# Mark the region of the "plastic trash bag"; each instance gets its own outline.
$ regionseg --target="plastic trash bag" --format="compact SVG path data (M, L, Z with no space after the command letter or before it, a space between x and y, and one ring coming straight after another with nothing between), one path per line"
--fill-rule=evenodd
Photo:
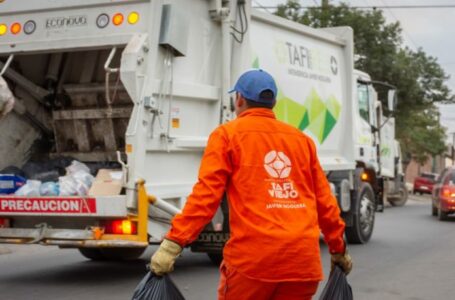
M57 181L59 176L60 176L59 172L56 170L50 170L52 171L47 171L39 173L37 173L30 177L29 178L34 180L38 180L44 182Z
M181 293L168 275L161 276L157 276L150 272L147 273L147 274L138 285L135 290L133 295L132 300L183 300L185 299Z
M77 195L78 191L78 184L74 178L73 176L67 175L69 176L65 176L59 177L59 185L60 189L59 194L61 196L72 196Z
M89 173L83 171L79 171L71 175L77 181L79 181L89 187L92 185L95 178Z
M88 166L76 160L73 160L72 162L66 169L68 175L74 174L81 171L90 174L90 170Z
M74 159L66 157L60 157L50 160L31 160L27 162L22 166L22 170L26 178L35 180L39 180L43 182L54 181L54 182L58 181L58 177L66 175L66 170L65 168L69 166Z
M89 190L93 183L94 178L91 174L81 170L80 170L70 175L59 177L60 192L59 196L72 196L76 195L81 196L86 196Z
M40 195L43 196L58 196L59 194L59 187L58 183L54 182L46 182L42 184L40 188Z
M343 271L339 266L335 266L333 272L331 273L327 283L324 288L319 299L320 300L353 300L352 290L349 284L348 284L346 276Z
M42 183L40 181L34 180L27 180L26 184L24 185L15 192L15 195L18 196L40 196L40 188Z
M76 194L80 196L84 196L87 195L89 190L92 185L95 178L89 173L87 173L83 171L77 171L77 172L72 175L71 175L74 179L77 184L76 189Z

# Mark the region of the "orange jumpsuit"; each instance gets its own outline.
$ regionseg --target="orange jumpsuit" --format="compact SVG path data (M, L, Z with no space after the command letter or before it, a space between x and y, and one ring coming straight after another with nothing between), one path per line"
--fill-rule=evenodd
M224 248L224 267L233 270L248 278L265 282L318 282L324 278L320 259L319 238L321 229L331 253L343 253L345 247L343 236L345 226L335 199L317 157L316 148L312 140L299 130L276 119L272 110L263 108L251 108L240 114L237 119L220 126L211 134L201 162L198 179L181 214L176 215L172 222L172 228L165 237L184 246L194 241L207 223L211 220L219 205L224 192L227 192L230 216L230 238Z

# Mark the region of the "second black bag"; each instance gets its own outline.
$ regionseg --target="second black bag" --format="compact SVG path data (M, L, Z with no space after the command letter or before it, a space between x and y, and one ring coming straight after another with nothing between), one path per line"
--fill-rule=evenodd
M132 300L185 300L185 299L168 275L161 276L157 276L150 272L145 276L135 289Z
M351 287L347 281L346 276L343 271L339 266L335 266L334 270L331 273L327 283L324 288L319 299L320 300L353 300L353 296Z

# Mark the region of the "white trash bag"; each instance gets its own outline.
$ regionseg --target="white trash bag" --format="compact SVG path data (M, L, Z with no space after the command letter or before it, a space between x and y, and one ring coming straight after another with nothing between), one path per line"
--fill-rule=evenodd
M61 196L72 196L77 195L77 192L78 184L72 175L68 175L66 176L59 177L59 185L60 189L59 194Z
M81 171L86 173L90 174L90 170L88 166L76 160L73 160L70 166L66 167L67 175L71 175Z
M44 184L43 182L40 188L40 195L43 196L58 196L59 194L59 184L55 182L45 182Z
M40 196L40 188L42 184L41 181L35 180L27 180L26 184L24 185L15 192L15 195L18 196L28 196L26 197Z
M89 173L87 173L83 171L79 171L71 175L73 177L77 184L76 191L77 191L77 195L82 196L83 196L87 195L89 190L92 185L95 178Z

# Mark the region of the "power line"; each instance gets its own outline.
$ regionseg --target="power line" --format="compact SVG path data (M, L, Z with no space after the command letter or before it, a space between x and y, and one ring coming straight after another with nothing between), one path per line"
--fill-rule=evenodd
M403 31L405 35L407 35L408 38L417 50L419 47L410 34L405 30L404 26L401 26ZM393 18L395 18L396 21L399 22L399 20L396 16L391 9L387 9ZM389 6L388 5L385 1L386 0L380 0L385 6Z
M395 5L391 6L387 5L379 5L375 6L371 5L363 6L349 6L349 8L358 9L436 9L451 8L455 8L455 4L442 4L440 5ZM272 9L276 9L279 7L277 6L265 6L262 5L258 6L253 6L253 8ZM301 6L300 9L322 9L321 6Z
M256 0L254 0L252 1L258 5L259 6L252 6L255 8L260 8L265 10L270 13L273 13L269 10L270 8L264 6Z

